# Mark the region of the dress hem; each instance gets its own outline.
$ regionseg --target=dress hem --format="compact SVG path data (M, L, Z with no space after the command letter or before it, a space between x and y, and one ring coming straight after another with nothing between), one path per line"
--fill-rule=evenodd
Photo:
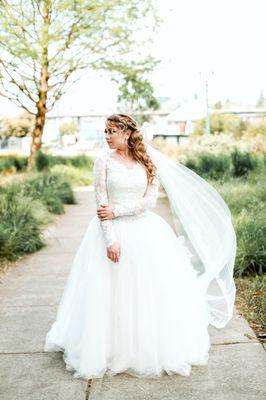
M65 369L69 372L73 372L72 376L77 379L101 379L105 377L110 377L124 373L137 378L156 379L164 377L162 376L180 375L185 377L189 377L191 373L192 366L207 366L209 359L209 352L211 345L209 343L209 347L204 357L198 361L190 362L185 362L183 366L175 369L166 367L158 368L157 372L153 371L149 372L140 372L136 368L130 367L123 367L120 369L115 370L110 367L109 363L97 373L84 373L78 372L78 368L69 362L66 350L58 345L54 344L51 348L45 347L44 350L46 352L62 352L62 358L65 364Z

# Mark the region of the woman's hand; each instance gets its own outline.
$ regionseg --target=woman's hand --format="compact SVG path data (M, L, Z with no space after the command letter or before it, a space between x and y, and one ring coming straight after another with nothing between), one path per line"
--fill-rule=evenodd
M105 205L101 205L99 209L97 209L97 213L98 217L102 220L106 220L115 218L113 213L114 207L113 205L103 204Z
M107 257L111 259L114 262L118 262L120 257L121 251L120 246L118 242L116 242L111 245L107 247Z
M115 218L113 213L114 205L102 204L98 210L97 209L97 214L101 221ZM109 258L114 262L118 262L121 253L120 246L118 242L116 242L111 245L107 247L107 257Z

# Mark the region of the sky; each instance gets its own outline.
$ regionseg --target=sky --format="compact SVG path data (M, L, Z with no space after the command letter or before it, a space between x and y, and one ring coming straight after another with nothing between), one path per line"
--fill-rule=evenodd
M167 13L167 20L157 38L155 46L156 51L163 61L160 69L154 75L154 80L157 84L158 91L174 97L185 98L202 91L203 82L198 73L210 74L209 85L210 101L231 99L240 102L255 103L262 88L266 92L266 72L265 29L266 4L265 0L177 0L164 1L165 8L173 9Z
M170 97L173 103L180 103L191 100L196 94L200 99L204 99L204 76L209 75L209 100L211 104L219 100L224 101L228 98L232 101L245 104L255 104L262 89L266 97L266 67L265 30L266 0L157 0L160 14L164 21L154 36L153 44L148 46L146 51L162 61L149 76L155 91L155 95L159 97ZM115 111L117 92L117 85L104 73L88 71L82 79L71 88L54 109L54 113L81 114L94 111L99 112L110 112ZM12 113L16 111L7 101L0 98L0 113Z

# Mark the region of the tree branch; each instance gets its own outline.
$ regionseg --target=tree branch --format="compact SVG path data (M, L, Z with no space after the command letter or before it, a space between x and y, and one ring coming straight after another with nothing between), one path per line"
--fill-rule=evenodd
M0 96L7 98L7 99L13 103L14 103L20 107L21 107L29 113L33 115L37 114L36 113L36 111L32 111L26 106L25 105L20 99L17 95L12 95L5 93L4 93L0 91ZM3 82L1 82L1 83L5 90L5 88Z
M0 64L2 65L4 69L6 74L9 76L10 80L8 83L14 84L20 91L24 93L24 95L28 97L34 104L36 101L32 96L30 92L23 81L23 83L18 82L12 75L9 69L7 68L2 60L0 60Z

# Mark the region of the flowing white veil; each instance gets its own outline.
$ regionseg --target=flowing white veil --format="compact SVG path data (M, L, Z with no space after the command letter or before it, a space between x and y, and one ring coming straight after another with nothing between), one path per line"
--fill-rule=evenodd
M144 140L149 155L157 168L159 179L167 194L171 208L173 221L176 234L184 236L187 245L193 256L191 260L193 266L198 273L197 277L200 287L205 295L210 315L210 324L218 328L224 327L232 317L236 290L233 274L236 252L236 236L232 223L230 210L221 196L209 183L193 171L180 163L169 158Z

